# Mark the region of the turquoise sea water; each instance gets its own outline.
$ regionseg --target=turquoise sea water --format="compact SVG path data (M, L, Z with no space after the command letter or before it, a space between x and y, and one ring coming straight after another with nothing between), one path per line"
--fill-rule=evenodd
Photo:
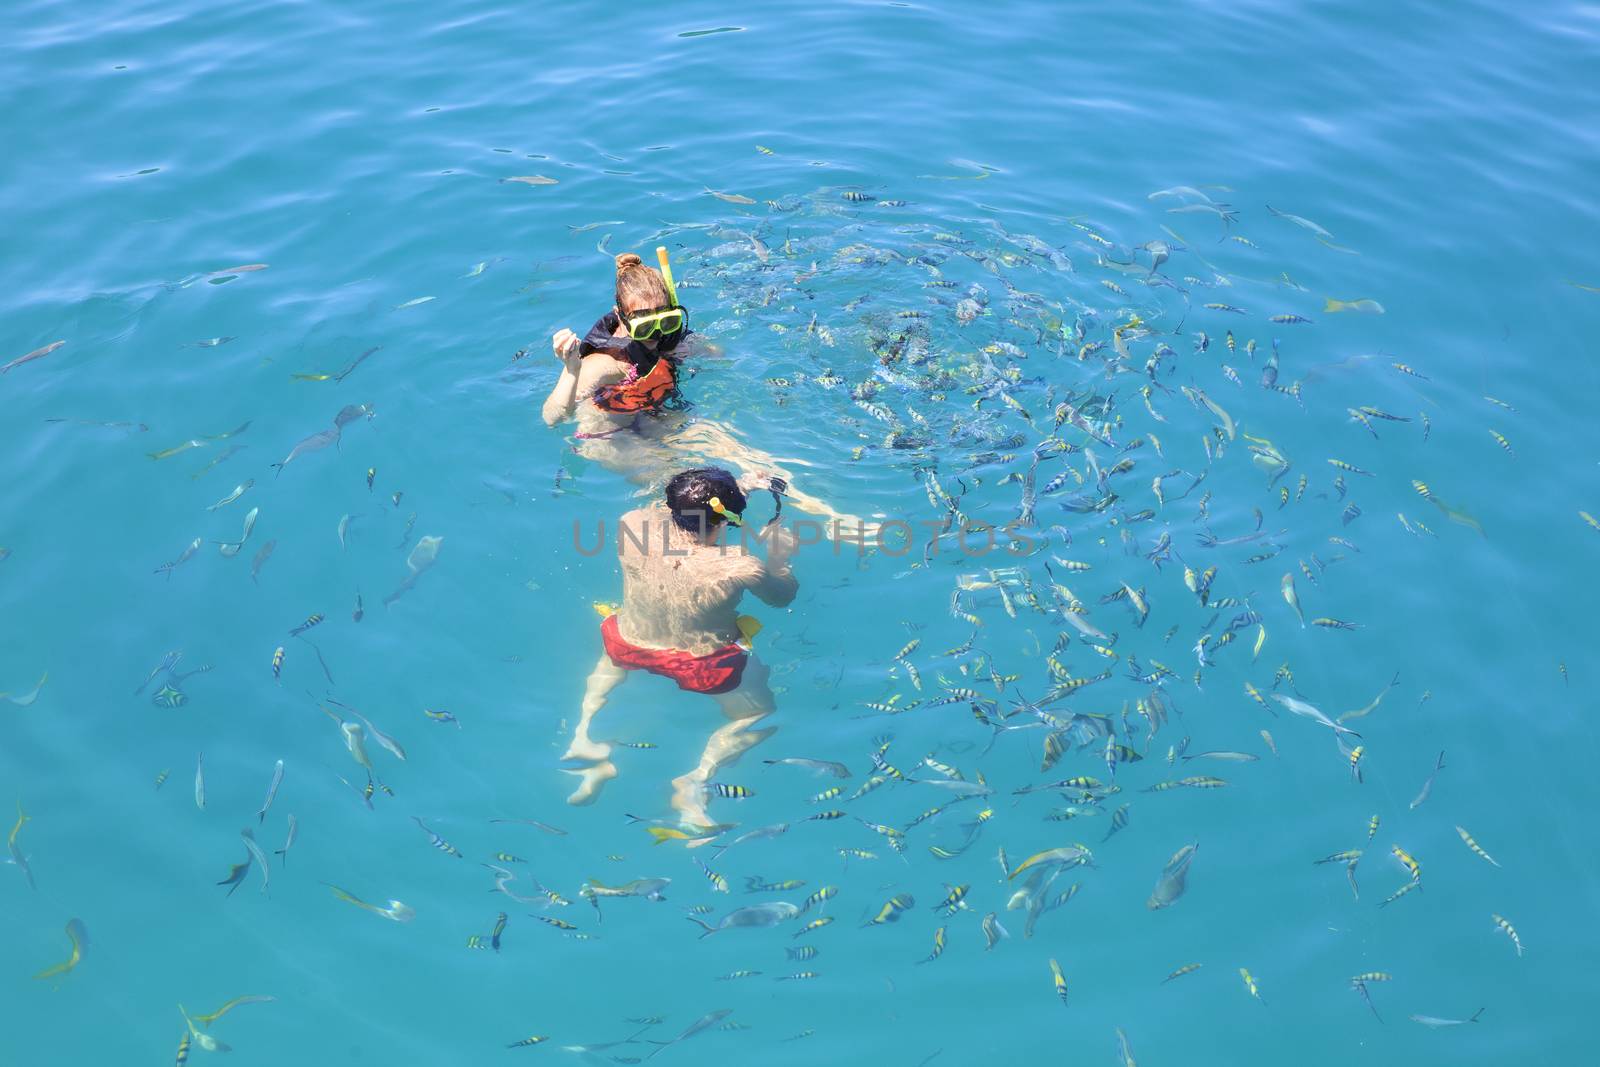
M23 3L2 35L0 365L60 339L65 345L0 377L0 800L29 814L13 840L34 876L0 865L0 1045L7 1063L171 1062L190 1012L264 993L213 1025L235 1063L468 1064L520 1057L627 1061L657 1046L561 1051L635 1035L666 1041L713 1009L733 1014L657 1062L1118 1062L1118 1027L1141 1064L1550 1062L1582 1058L1597 953L1592 623L1600 498L1589 338L1600 319L1600 200L1600 8L1583 4L669 5L270 5ZM756 639L779 690L778 734L722 777L758 795L711 809L743 830L789 820L788 834L715 852L652 844L625 816L666 817L666 781L692 764L717 713L657 678L630 679L597 722L596 736L658 745L616 752L621 775L593 808L569 809L558 760L599 642L592 604L620 594L614 559L574 552L572 530L638 506L634 489L539 423L554 329L587 327L608 302L612 253L669 244L699 333L722 350L694 362L692 412L787 460L798 484L849 511L936 520L929 474L971 521L1011 522L1056 403L1078 404L1115 445L1065 423L1058 439L1088 451L1040 459L1036 489L1071 467L1083 477L1037 499L1039 553L1019 560L800 554L801 596ZM964 701L879 716L864 705L973 687L998 716L1054 685L1047 653L1071 676L1113 675L1049 706L1052 716L1107 715L1144 760L1122 766L1101 815L1045 822L1070 800L1013 790L1106 770L1098 738L1041 773L1042 727L991 736ZM909 831L904 859L855 817L900 827L949 796L935 785L896 782L840 806L851 819L800 824L826 780L760 758L843 760L861 785L883 734L890 763L923 780L927 752L995 789ZM801 896L830 884L832 926L795 941L796 922L699 940L683 909ZM1027 936L1000 864L1081 840L1096 857L1048 890L1082 889ZM1331 715L1363 707L1398 673L1399 684L1361 721L1363 784L1324 726L1250 701L1286 662L1302 697ZM368 744L391 796L353 794L365 778L318 704L329 696L359 709L406 749L404 763ZM300 832L287 860L224 896L245 825L276 850L294 813ZM1094 569L1054 574L1114 643L1105 659L1064 619L1043 564L1057 556ZM517 893L537 879L572 905L514 904L481 865L499 850L524 858ZM670 876L666 901L618 900L598 923L579 886ZM1156 913L1144 906L1166 860L1199 842L1184 898ZM162 708L134 687L178 649L185 704ZM958 606L983 620L972 654L951 592L1014 565L1036 590L968 588ZM269 465L358 403L374 413L276 474ZM1129 676L1167 664L1161 731L1121 711L1153 690ZM444 538L437 565L386 609L420 536ZM416 909L404 926L340 903L322 883ZM1211 595L1245 601L1216 612L1184 587L1184 565L1217 568ZM1301 628L1278 591L1291 573L1306 612L1362 628ZM81 965L62 977L31 977L66 958L71 918L89 934ZM1290 469L1271 486L1245 435L1271 441ZM1259 762L1165 761L1186 736L1189 753L1244 749ZM917 902L897 924L859 928L896 892ZM1421 862L1421 891L1378 906L1408 880L1391 845ZM1359 900L1326 854L1360 847ZM1227 788L1141 791L1187 774L1224 777ZM744 895L750 876L808 882L792 894ZM1200 388L1236 426L1227 436L1179 387ZM946 883L970 885L968 910L937 916ZM1327 298L1377 300L1386 313L1324 313ZM1413 479L1481 525L1482 536L1415 493ZM260 518L238 557L218 554L254 507ZM277 759L286 779L263 823L255 817ZM978 922L992 911L1011 936L986 952ZM1368 985L1380 1024L1348 982L1372 970L1394 976ZM509 913L500 952L466 948ZM1286 390L1258 386L1275 340ZM1124 583L1144 593L1149 621L1113 600ZM733 890L716 894L690 857L706 858ZM153 572L199 537L203 549L167 576ZM1328 457L1358 466L1341 501ZM1207 633L1213 662L1195 685L1195 641ZM1411 809L1441 749L1446 760L1425 803ZM415 816L466 855L436 852ZM1164 532L1181 559L1147 560ZM1411 421L1354 421L1364 405ZM960 856L964 824L994 812ZM1101 842L1120 803L1130 825ZM1470 1018L1436 1030L1406 1017ZM528 916L573 922L584 941ZM190 789L203 752L205 806ZM1501 865L1469 852L1460 825Z

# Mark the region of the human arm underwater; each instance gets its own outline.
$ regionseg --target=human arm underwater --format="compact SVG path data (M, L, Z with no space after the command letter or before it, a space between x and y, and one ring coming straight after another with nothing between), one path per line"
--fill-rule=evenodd
M786 607L795 599L799 587L790 567L790 559L799 542L793 531L781 526L775 526L761 536L768 544L768 555L757 576L747 586L750 592L769 606Z

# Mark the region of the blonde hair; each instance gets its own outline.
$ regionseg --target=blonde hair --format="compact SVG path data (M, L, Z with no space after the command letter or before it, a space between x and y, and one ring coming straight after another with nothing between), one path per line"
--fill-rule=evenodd
M637 254L625 253L615 256L616 275L615 290L616 305L619 309L664 307L672 302L665 283L661 275L656 269L646 266Z

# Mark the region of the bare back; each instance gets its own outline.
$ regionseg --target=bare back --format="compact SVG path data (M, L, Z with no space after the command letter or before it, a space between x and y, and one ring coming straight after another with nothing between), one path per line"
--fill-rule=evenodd
M795 584L785 568L781 574L770 573L766 563L736 542L725 545L703 543L675 526L666 507L657 505L630 512L619 521L618 549L624 584L623 601L618 613L618 629L623 639L638 646L677 649L701 656L733 643L740 637L737 622L739 602L748 589L769 603L786 604L793 597Z

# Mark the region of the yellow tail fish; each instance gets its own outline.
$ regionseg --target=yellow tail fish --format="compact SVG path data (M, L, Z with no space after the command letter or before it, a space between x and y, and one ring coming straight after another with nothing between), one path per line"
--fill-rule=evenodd
M270 995L244 995L230 1000L215 1012L207 1014L196 1015L192 1018L203 1027L207 1027L213 1022L222 1017L237 1007L249 1004L274 1002L276 998Z
M33 978L41 980L52 978L72 971L81 961L88 942L86 929L81 919L73 918L67 923L65 931L72 945L71 953L65 961L37 973Z

